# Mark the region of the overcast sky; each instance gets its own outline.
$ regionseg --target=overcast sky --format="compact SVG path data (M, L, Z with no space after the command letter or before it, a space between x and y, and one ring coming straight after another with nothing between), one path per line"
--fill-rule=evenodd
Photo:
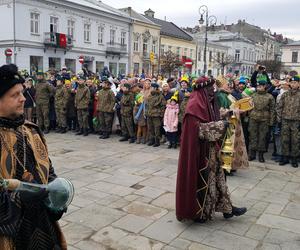
M272 32L280 33L292 39L300 40L300 0L182 0L111 0L103 0L101 1L115 8L127 7L131 7L135 10L142 13L150 7L155 13L155 17L163 20L166 16L167 21L171 21L181 27L189 26L193 27L198 24L199 16L198 8L204 4L208 6L210 15L215 15L218 19L218 24L223 23L229 24L236 23L238 19L244 19L249 23L259 26L265 29L270 28Z

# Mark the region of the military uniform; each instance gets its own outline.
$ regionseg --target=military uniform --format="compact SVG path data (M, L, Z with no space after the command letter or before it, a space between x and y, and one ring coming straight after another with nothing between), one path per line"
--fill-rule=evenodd
M132 144L134 142L135 132L133 118L134 97L134 94L130 92L126 93L124 93L121 99L120 106L121 104L121 127L123 138L120 139L120 141L127 141L129 137Z
M255 159L256 150L260 153L259 156L259 161L262 162L264 161L263 157L263 153L267 151L267 137L269 130L270 126L273 126L275 121L275 101L272 95L264 91L258 91L257 93L253 94L253 98L254 108L250 113L249 118L250 116L249 126L248 131L249 129L249 137L250 141L249 145L250 151L250 155L249 160Z
M98 118L100 126L100 130L103 134L104 135L100 138L106 137L104 139L108 138L110 133L111 133L112 125L114 116L115 96L113 92L110 88L104 88L99 91L98 96L97 108L98 114Z
M61 129L57 131L63 133L67 132L66 131L67 125L67 119L66 115L67 111L67 105L70 94L68 93L68 89L63 85L59 85L61 86L57 86L55 96L55 107L57 119L58 127Z
M282 156L284 157L283 162L287 163L290 156L292 160L296 161L296 159L299 155L299 140L300 132L299 128L300 124L300 91L291 89L283 94L277 106L277 119L280 124L281 122L281 144Z
M45 129L45 131L48 131L50 124L49 115L49 111L50 99L54 94L54 88L50 84L45 81L43 81L37 83L35 89L36 87L36 110L38 125L41 129Z
M146 104L146 115L147 119L148 135L149 141L148 145L150 146L152 145L159 146L160 142L160 129L162 122L162 117L163 119L166 103L166 102L163 96L158 89L154 91L151 91L151 95L149 96L147 101Z
M77 90L75 98L75 106L77 109L77 116L80 129L81 129L79 133L77 134L82 134L87 135L88 133L88 107L90 99L90 92L88 87L83 84L84 85L80 85L79 83Z

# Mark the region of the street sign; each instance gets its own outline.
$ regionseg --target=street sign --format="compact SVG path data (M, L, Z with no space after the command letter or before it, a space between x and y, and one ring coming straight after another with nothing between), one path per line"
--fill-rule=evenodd
M84 61L84 56L80 56L79 58L79 62L82 64L83 64L85 60Z
M9 48L8 47L5 51L5 56L10 57L11 57L13 53L11 49Z
M155 58L154 52L150 52L150 60L153 64L154 60L154 56Z

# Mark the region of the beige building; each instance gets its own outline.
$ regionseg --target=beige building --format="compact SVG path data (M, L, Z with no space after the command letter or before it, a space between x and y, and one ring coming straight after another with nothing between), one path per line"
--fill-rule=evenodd
M282 46L282 61L284 69L284 70L289 72L292 71L296 71L299 75L300 73L300 43L299 41L297 42L292 42Z
M161 27L160 34L160 44L159 59L166 51L171 51L177 55L178 55L182 63L182 68L181 66L179 70L183 73L188 72L195 73L196 69L196 57L197 53L196 48L196 44L191 36L183 30L178 27L174 23L155 18L154 16L154 12L150 9L146 11L144 16Z
M121 10L127 13L131 17L133 21L132 26L132 40L130 64L129 70L128 70L130 74L139 75L144 72L147 75L153 74L157 74L158 70L158 64L160 41L160 26L151 21L142 15L133 10L130 6L127 8L122 8Z

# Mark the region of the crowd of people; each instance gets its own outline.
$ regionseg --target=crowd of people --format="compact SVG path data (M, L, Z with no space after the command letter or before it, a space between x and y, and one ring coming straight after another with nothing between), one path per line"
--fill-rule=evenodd
M25 117L30 121L37 119L38 126L47 134L51 129L61 134L72 130L78 135L98 134L100 139L108 139L114 130L120 137L120 142L141 143L156 147L163 143L167 144L169 148L176 148L180 142L181 129L186 106L196 81L197 76L185 75L181 77L165 79L161 76L154 77L140 76L125 76L113 77L106 66L98 75L83 70L73 75L64 68L59 72L37 72L35 78L27 76L25 84L24 94L26 98L25 107ZM293 167L298 167L300 116L300 103L299 76L288 76L283 79L270 79L264 66L259 65L251 77L229 74L215 78L210 77L214 82L214 87L217 103L222 113L233 109L233 103L244 98L251 97L253 110L245 112L241 110L239 112L244 138L250 161L256 160L257 155L260 162L265 162L264 155L269 150L269 144L273 141L272 158L281 165L291 163Z

